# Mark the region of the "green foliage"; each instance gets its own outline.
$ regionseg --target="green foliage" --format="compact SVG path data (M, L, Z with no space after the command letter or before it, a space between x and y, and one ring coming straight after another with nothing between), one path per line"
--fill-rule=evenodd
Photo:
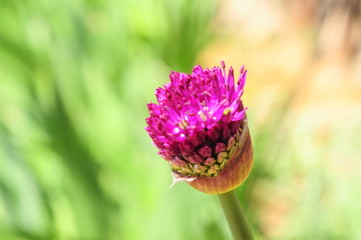
M195 235L199 239L209 239L210 235L222 237L226 230L220 230L214 216L222 214L214 207L217 203L198 196L195 192L185 198L181 193L189 190L169 190L170 178L166 162L160 160L144 129L147 112L145 104L153 99L154 88L166 82L169 69L189 71L194 63L195 57L210 37L208 24L214 9L214 2L188 1L130 1L3 1L1 3L0 16L2 24L0 31L0 143L0 239L170 239L185 239ZM195 211L197 216L186 221ZM208 202L201 207L200 201Z

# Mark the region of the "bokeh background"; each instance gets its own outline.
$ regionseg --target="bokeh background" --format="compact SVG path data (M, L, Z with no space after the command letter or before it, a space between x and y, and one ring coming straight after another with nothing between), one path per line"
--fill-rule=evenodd
M255 151L255 165L250 177L237 191L256 239L344 240L361 240L361 1L341 0L223 0L66 0L60 1L0 0L0 239L109 240L213 240L232 239L215 196L202 194L182 182L170 189L171 177L167 163L159 157L144 128L147 115L146 102L155 101L154 90L168 81L169 70L190 72L196 63L211 68L222 60L237 69L244 63L249 71L244 97Z

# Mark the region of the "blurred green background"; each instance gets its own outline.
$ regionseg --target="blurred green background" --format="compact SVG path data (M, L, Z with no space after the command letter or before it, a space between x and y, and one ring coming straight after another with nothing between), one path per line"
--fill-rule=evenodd
M255 154L255 166L249 178L237 191L244 209L257 239L351 239L361 239L361 34L360 1L334 0L312 1L290 0L220 1L206 0L70 0L58 1L0 0L0 239L71 239L173 240L232 239L215 196L202 194L182 182L170 189L171 177L167 163L158 156L145 130L146 102L155 101L154 90L168 81L168 75L171 70L189 72L196 63L209 68L223 60L237 69L244 63L249 71L244 98L245 105L249 107L248 113Z

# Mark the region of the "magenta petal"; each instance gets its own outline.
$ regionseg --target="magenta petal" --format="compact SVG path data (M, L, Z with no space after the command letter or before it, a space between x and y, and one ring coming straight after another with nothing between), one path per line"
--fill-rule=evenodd
M207 145L198 150L199 155L200 155L205 158L210 157L212 154L212 149L208 146Z

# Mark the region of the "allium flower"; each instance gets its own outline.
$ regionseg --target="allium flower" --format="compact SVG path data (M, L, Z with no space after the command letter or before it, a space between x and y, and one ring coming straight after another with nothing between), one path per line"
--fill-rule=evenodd
M152 103L147 105L151 116L145 120L148 125L146 129L159 151L159 155L169 162L171 169L176 180L184 180L197 189L204 192L217 194L229 191L239 186L247 177L251 169L253 161L252 156L252 147L244 107L241 98L246 78L247 71L242 66L238 80L235 84L234 73L231 66L227 75L225 64L221 61L222 68L218 67L203 70L199 65L195 66L191 74L171 72L170 77L170 82L155 91L158 104Z

